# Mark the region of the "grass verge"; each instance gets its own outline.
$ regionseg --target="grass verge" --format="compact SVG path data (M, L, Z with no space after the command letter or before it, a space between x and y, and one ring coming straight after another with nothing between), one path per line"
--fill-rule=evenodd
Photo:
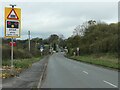
M23 68L23 69L27 68L33 64L31 63L34 63L40 60L42 57L38 57L40 58L36 58L22 59L15 59L13 63L15 68ZM10 66L11 62L11 60L3 60L2 62L2 66Z
M74 60L83 62L92 64L101 66L115 69L120 69L120 64L118 62L118 58L112 55L108 56L110 55L104 55L100 56L96 55L85 55L83 56L68 56L68 58L70 58Z
M40 59L43 57L40 57L38 58L23 59L15 59L14 62L14 66L12 74L11 71L10 63L11 65L11 60L3 60L2 63L2 68L3 70L1 75L0 73L0 78L8 78L12 76L15 76L22 72L23 70L28 68L32 66L33 63L40 61Z

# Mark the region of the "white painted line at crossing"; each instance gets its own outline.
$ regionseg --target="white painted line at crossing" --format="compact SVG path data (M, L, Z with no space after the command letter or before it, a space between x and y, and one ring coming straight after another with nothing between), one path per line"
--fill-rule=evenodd
M112 86L117 88L117 86L107 81L104 80L102 81Z
M84 71L82 71L86 74L88 74L88 72Z

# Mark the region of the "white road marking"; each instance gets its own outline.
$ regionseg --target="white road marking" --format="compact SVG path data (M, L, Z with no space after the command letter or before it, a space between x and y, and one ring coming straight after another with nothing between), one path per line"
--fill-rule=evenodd
M88 74L88 72L84 71L82 71L86 74Z
M117 86L107 81L104 80L102 81L114 87L118 87Z
M37 86L37 88L40 88L41 86L42 81L45 69L47 65L47 64L46 62L42 73L40 77L39 82Z
M39 81L39 82L37 86L37 88L40 88L42 80L43 75L41 75Z

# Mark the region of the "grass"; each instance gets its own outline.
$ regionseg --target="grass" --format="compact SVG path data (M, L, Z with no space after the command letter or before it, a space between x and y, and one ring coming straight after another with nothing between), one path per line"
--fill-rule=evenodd
M120 69L120 64L118 63L118 59L115 55L111 55L107 54L108 55L90 55L76 56L70 56L69 58L79 61L88 63L102 66L111 68L116 69Z
M2 63L2 68L5 70L3 70L1 74L0 72L0 78L9 78L9 77L18 75L20 73L25 69L32 66L33 63L40 61L40 59L43 57L40 57L38 58L24 59L15 59L14 62L14 66L12 74L11 72L11 68L10 63L11 65L11 60L3 60Z
M32 64L38 61L43 57L41 55L40 57L40 53L39 50L31 50L31 52L28 52L26 47L24 50L22 47L17 48L19 47L14 47L14 58L13 56L14 60L13 65L14 66L12 69L11 64L10 56L11 57L10 51L11 53L11 49L8 45L4 44L6 45L2 45L2 60L3 58L2 63L2 73L0 73L0 79L1 77L3 78L7 78L12 76L13 74L13 76L17 75L23 71L23 70L28 68L32 66Z
M23 68L23 69L27 68L33 64L31 63L34 63L40 60L42 57L38 57L40 58L36 58L24 59L15 59L14 62L15 63L13 63L15 68ZM2 62L2 66L10 66L11 62L11 60L3 60Z

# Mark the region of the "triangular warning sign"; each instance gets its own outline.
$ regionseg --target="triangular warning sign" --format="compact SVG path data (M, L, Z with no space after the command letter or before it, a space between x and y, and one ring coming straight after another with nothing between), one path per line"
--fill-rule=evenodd
M13 8L7 17L7 19L17 19L18 20L19 19L14 9Z

